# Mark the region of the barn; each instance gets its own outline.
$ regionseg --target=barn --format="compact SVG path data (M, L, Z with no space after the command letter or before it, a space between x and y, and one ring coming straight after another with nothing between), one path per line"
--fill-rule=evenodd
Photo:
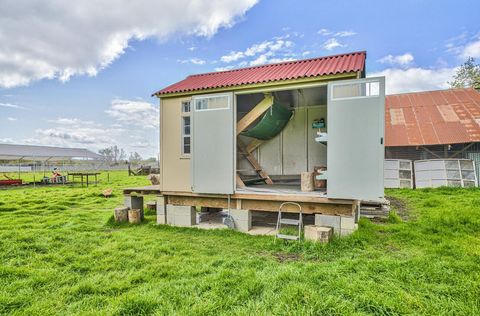
M463 88L459 89L453 89L389 95L386 97L385 128L385 142L386 148L385 155L386 159L404 159L414 161L428 159L469 159L474 160L478 179L480 163L480 93L472 88Z

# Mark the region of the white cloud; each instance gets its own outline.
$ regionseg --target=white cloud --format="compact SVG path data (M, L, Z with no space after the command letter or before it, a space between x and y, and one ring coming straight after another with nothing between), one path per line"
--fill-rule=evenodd
M75 75L85 75L94 76L122 55L128 47L131 40L142 40L152 37L164 40L174 35L205 36L210 37L223 27L230 27L255 4L257 0L170 0L158 1L142 0L64 1L46 0L33 2L17 1L0 1L0 8L0 64L0 87L8 88L28 84L33 81L47 78L65 81Z
M236 61L244 57L244 53L242 52L237 52L233 51L228 54L221 57L220 60L223 62L228 63Z
M23 109L25 108L21 106L16 104L6 103L0 103L0 107L4 107L18 109Z
M93 125L96 123L92 121L87 121L76 118L56 118L58 119L52 119L47 121L50 123L54 123L62 125L74 125L78 126L87 125Z
M392 94L408 92L423 91L445 89L449 87L447 82L451 80L457 68L442 68L436 69L414 68L403 69L393 68L389 68L381 71L369 74L369 77L382 76L386 77L386 94Z
M318 29L317 33L323 36L327 36L332 34L332 32L330 30L323 28L319 30Z
M188 58L190 59L178 60L177 61L184 64L187 63L189 63L197 65L202 65L206 63L206 61L202 59L196 58Z
M98 148L111 145L116 143L116 137L120 134L121 130L111 129L103 127L96 127L94 128L90 127L68 126L60 126L58 127L53 127L45 129L37 129L36 133L41 137L25 141L31 143L38 144L38 143L46 145L47 144L59 146L72 146L87 145Z
M342 37L347 37L352 36L357 34L356 32L352 31L341 31L336 33L335 32L335 36Z
M331 38L324 42L323 47L324 49L328 50L332 50L338 47L342 47L346 46L342 44L335 38Z
M461 57L465 59L469 57L478 58L480 58L480 40L476 41L475 41L468 44L462 49L460 56Z
M159 111L157 107L152 104L148 102L136 100L129 100L113 99L110 108L107 110L105 112L119 122L125 125L130 125L137 126L145 128L157 128L159 125Z
M234 68L234 66L227 66L223 67L219 67L215 68L215 71L226 71L230 70Z
M307 51L309 50L302 52L302 56L307 56L311 54L311 51Z
M404 66L409 64L413 62L414 58L414 56L410 53L406 53L402 55L396 55L396 56L389 54L378 60L380 63L387 64Z
M11 138L0 138L0 143L14 143L14 140Z
M11 117L7 117L7 120L10 121L17 121L17 118Z
M251 65L255 65L265 63L269 59L266 57L274 56L277 52L286 51L290 48L294 46L294 43L281 37L277 37L272 40L260 42L249 47L244 51L233 51L228 54L221 57L220 60L225 63L229 63L237 61L244 58L257 56L260 54L262 54L253 61L250 62ZM264 62L259 61L264 60Z

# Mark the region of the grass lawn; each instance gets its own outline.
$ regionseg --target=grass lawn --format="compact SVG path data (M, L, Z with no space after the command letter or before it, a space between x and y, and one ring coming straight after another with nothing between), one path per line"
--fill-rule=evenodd
M155 215L147 213L147 222L137 226L112 224L113 208L122 203L121 186L148 184L144 177L127 177L125 172L110 173L111 183L103 182L95 187L47 187L0 190L0 314L42 315L59 314L115 314L124 315L147 314L238 314L242 315L289 314L381 314L480 315L480 189L391 190L386 193L407 209L409 220L400 222L394 215L385 223L375 223L362 219L359 230L349 237L335 239L328 245L288 242L273 243L273 237L252 236L228 230L208 231L155 225ZM108 200L100 196L101 189L114 187L114 196Z

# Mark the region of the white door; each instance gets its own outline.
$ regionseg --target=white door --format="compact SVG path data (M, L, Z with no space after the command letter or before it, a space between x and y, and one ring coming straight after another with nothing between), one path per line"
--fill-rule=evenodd
M356 199L377 201L384 197L383 171L384 151L385 82L385 77L361 79L332 82L328 84L327 125L328 138L327 157L327 197L332 198Z
M235 165L235 134L234 125L235 119L234 114L233 93L223 93L221 94L214 94L197 96L193 97L192 134L192 154L191 158L192 176L191 183L193 192L200 193L225 194L233 194L235 179L234 175Z

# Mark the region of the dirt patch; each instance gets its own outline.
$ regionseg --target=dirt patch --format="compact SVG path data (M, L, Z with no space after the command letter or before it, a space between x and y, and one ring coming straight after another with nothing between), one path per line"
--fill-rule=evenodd
M301 259L301 257L299 254L291 253L273 253L274 256L278 262L284 262L297 261Z
M394 197L389 196L387 197L386 197L390 202L391 207L397 214L401 219L405 221L411 219L411 215L408 208L407 204L404 200Z

